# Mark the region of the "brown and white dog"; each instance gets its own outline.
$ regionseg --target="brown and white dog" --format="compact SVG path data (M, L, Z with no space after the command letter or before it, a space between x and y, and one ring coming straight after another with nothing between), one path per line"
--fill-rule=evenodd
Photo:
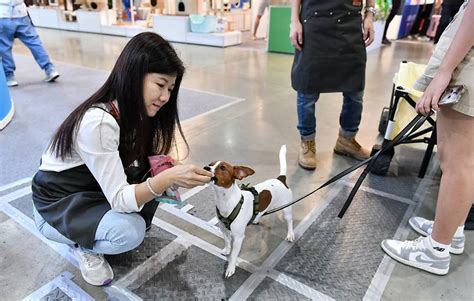
M224 251L225 255L229 255L228 266L225 274L226 278L230 277L234 274L237 258L240 252L245 233L246 226L250 223L257 224L265 212L272 209L286 204L292 201L292 191L288 187L286 183L286 173L287 169L286 158L286 146L282 145L279 155L280 165L280 174L278 178L267 180L254 186L253 192L247 190L243 190L236 184L236 180L240 180L255 173L251 168L243 166L235 166L223 161L214 162L204 168L213 173L213 179L210 186L214 188L216 199L217 213L219 220L219 227L222 231L225 243L225 247ZM288 230L286 240L292 242L294 238L292 214L291 206L283 209L284 217L287 222Z

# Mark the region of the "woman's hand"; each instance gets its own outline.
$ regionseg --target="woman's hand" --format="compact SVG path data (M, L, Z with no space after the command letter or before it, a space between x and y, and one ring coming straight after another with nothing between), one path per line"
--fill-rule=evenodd
M295 21L291 22L290 29L290 38L291 42L297 50L301 51L302 50L303 40L303 28L301 22L298 20L299 21Z
M190 164L178 164L164 171L156 176L160 176L167 177L170 181L171 185L176 185L180 187L187 188L191 188L209 183L212 177L212 173L203 169L203 168Z
M440 69L426 89L423 95L416 105L417 112L425 116L429 114L432 107L435 111L439 111L439 107L438 103L442 95L448 86L451 80L452 72L444 71Z

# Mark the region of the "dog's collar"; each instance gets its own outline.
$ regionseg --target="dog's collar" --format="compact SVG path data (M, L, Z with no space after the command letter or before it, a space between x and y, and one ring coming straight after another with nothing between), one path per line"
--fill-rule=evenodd
M244 197L242 193L240 200L229 216L227 217L222 216L219 211L217 207L216 208L216 213L219 220L223 223L225 227L229 230L232 223L236 218L240 212L242 205L244 201ZM250 187L247 185L242 185L241 188L242 190L249 191L253 194L254 198L254 202L252 218L250 220L247 225L251 224L259 213L258 209L259 207L259 195L255 188L254 187Z

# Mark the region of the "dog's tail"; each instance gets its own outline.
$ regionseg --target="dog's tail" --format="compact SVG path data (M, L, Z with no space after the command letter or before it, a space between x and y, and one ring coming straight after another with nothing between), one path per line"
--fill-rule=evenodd
M287 150L286 145L282 145L280 149L279 155L280 167L280 176L286 176L287 172L287 167L286 156Z

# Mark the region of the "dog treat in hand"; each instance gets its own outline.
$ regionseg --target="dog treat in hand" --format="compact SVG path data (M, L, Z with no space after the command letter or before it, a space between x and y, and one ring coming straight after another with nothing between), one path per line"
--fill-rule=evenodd
M154 156L150 156L148 157L151 169L152 177L167 169L173 167L173 160L170 156L162 155L156 155ZM179 194L178 187L173 185L173 186L165 190L160 197L156 197L154 201L165 203L176 205L181 205L184 203L181 199Z

